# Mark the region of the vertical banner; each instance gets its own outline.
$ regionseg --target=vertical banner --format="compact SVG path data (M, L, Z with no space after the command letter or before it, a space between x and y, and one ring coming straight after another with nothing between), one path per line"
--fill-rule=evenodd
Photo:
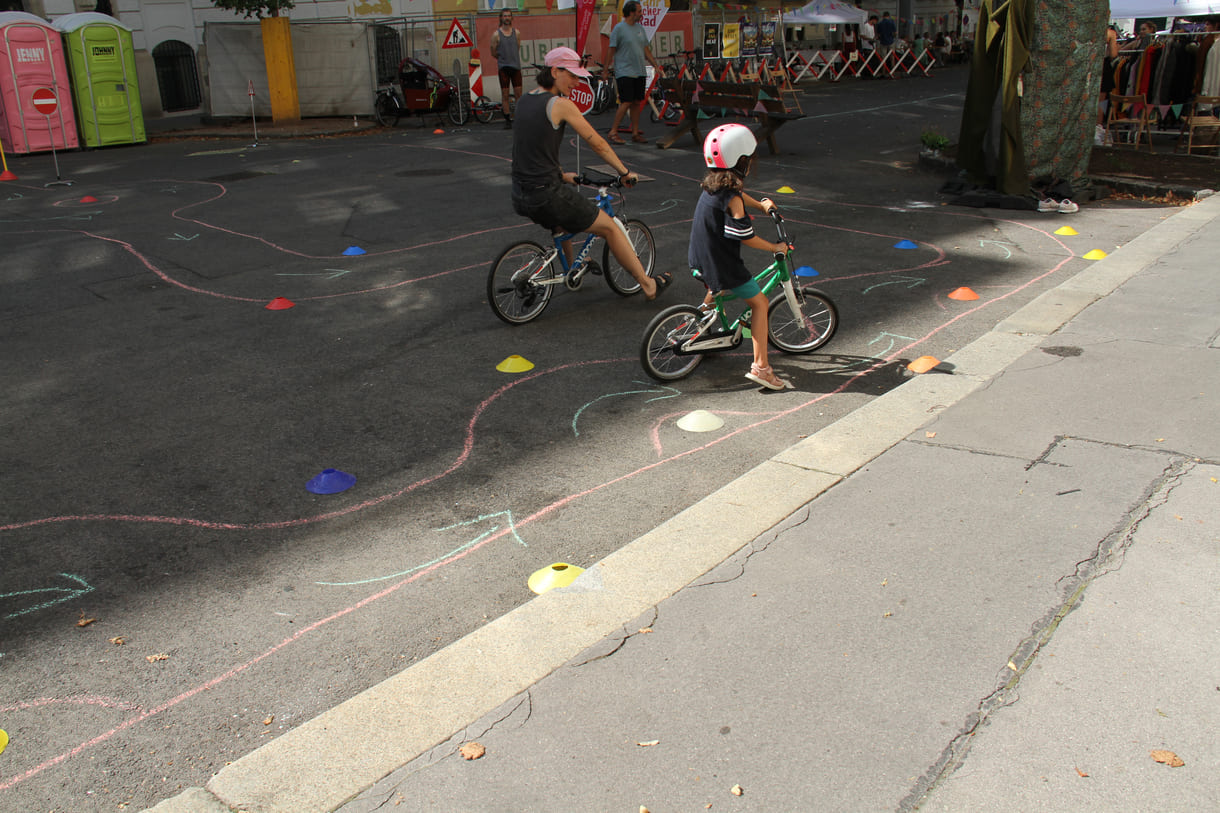
M719 59L721 55L720 34L720 23L705 23L703 27L703 59Z
M596 11L596 0L577 0L576 29L576 50L579 55L584 56L589 29L595 17Z
M776 22L763 22L760 27L759 38L758 51L761 56L770 57L774 54L774 46Z
M734 59L740 56L740 23L725 23L722 31L721 56L726 59Z
M758 53L758 27L752 23L746 23L741 26L741 45L740 52L742 57L749 58L755 57Z

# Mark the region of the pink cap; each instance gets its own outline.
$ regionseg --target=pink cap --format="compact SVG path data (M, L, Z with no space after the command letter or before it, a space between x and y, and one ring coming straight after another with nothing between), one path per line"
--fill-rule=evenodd
M591 73L582 67L579 55L569 47L558 47L550 50L546 55L544 62L546 66L561 68L583 78L591 78Z

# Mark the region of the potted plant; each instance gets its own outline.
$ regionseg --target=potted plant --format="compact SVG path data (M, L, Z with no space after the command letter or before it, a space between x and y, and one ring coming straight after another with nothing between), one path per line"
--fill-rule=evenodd
M923 146L922 153L931 157L940 157L942 150L950 144L950 139L934 128L925 130L921 134L920 139Z

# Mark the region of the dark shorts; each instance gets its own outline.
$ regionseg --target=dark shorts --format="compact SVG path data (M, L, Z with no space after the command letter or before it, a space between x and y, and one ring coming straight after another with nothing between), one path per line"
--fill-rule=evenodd
M1116 86L1115 81L1115 72L1112 58L1106 57L1103 61L1101 80L1100 92L1107 94L1114 90Z
M645 81L645 77L617 77L616 81L619 103L630 103L644 101L646 88Z
M500 67L498 73L500 88L506 88L511 85L516 88L522 88L522 74L520 68L506 67Z
M514 192L512 200L515 212L549 229L559 227L570 233L583 232L593 225L600 211L592 201L582 195L576 186L564 183L524 193Z

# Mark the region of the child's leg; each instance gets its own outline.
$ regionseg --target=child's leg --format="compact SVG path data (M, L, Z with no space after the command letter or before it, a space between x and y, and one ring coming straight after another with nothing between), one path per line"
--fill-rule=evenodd
M750 331L753 344L753 362L758 368L765 369L769 367L768 358L768 311L769 299L761 292L745 300L751 311Z

